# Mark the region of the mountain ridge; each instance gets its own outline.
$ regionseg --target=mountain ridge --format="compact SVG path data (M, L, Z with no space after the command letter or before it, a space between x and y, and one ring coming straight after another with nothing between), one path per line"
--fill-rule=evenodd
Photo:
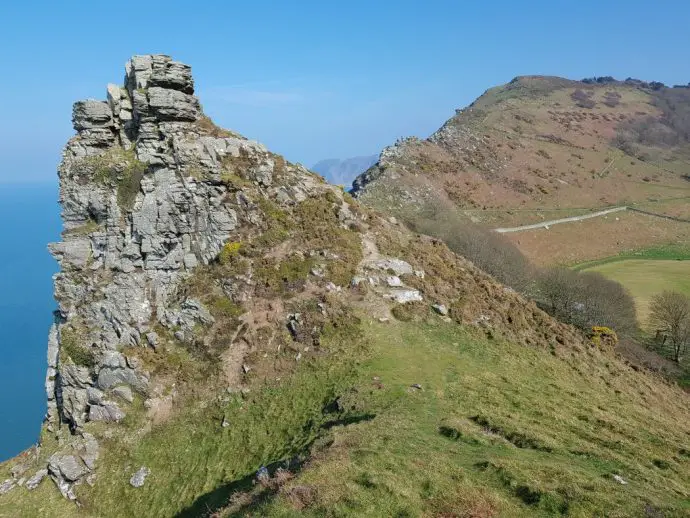
M509 83L489 89L469 106L460 110L427 139L406 138L383 150L379 162L355 180L353 194L369 205L395 213L408 212L411 219L424 206L429 205L459 212L467 218L491 227L509 227L539 222L539 211L570 211L574 217L584 210L600 210L610 206L636 204L663 205L663 212L682 218L687 211L677 195L686 191L690 148L688 144L686 111L690 105L690 90L684 87L670 88L634 80L622 81L584 82L546 76L519 76ZM559 240L560 253L556 256L522 243L522 251L535 261L554 260L558 262L591 259L601 256L601 251L579 253ZM606 254L661 243L665 240L647 231L640 234L618 232L624 240L606 250ZM623 218L628 227L642 220L626 214ZM689 236L681 227L672 227L679 239Z

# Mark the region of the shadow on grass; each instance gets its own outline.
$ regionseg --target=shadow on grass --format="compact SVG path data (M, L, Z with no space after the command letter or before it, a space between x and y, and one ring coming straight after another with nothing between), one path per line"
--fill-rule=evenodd
M254 471L241 478L230 482L221 486L197 499L193 504L176 515L176 518L193 518L210 517L219 511L232 505L233 509L228 516L244 516L246 512L259 507L270 500L280 490L280 484L262 484L257 482L257 471ZM312 449L318 441L324 438L326 431L338 426L344 426L372 420L377 416L371 413L350 415L341 415L336 419L328 420L318 425L316 436L291 458L278 460L264 465L271 480L280 469L293 475L299 472L309 458ZM242 496L233 504L233 497ZM304 425L309 428L313 426L311 422ZM329 412L329 405L323 411Z
M243 493L249 495L249 500L242 505L240 509L229 516L236 516L267 501L276 492L270 487L264 487L257 484L256 479L256 473L250 473L244 477L219 487L196 500L191 506L176 515L176 518L194 518L207 517L228 506L233 495ZM278 461L265 466L271 477L280 469L288 470L292 473L298 473L307 457L299 455L291 459Z

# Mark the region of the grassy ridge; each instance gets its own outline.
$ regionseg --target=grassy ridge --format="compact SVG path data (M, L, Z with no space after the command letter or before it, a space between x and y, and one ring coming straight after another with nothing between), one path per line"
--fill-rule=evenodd
M589 355L573 356L567 350L550 352L479 339L454 325L372 324L369 330L374 355L363 367L354 403L377 416L374 420L335 429L333 446L284 487L277 497L222 516L564 516L640 516L661 509L666 517L687 515L690 511L689 417L684 393L629 368L605 353L592 350ZM628 484L616 482L614 475L621 476Z
M289 378L245 395L193 406L133 444L105 443L96 487L81 486L77 492L84 505L79 511L60 497L49 480L32 493L17 489L0 498L0 516L102 517L139 516L155 517L216 516L594 516L643 516L645 508L662 511L667 518L690 513L690 414L685 393L619 362L609 353L593 349L577 354L566 348L545 350L489 340L456 325L434 322L363 323L367 348L351 346L362 342L352 328L329 338L329 355L303 365ZM278 488L258 493L251 480L258 467L302 453L316 439L329 446L316 451L299 474ZM144 464L152 471L143 488L129 487L129 476ZM323 411L337 397L338 420ZM614 475L622 476L627 485L615 481ZM220 426L224 415L231 426ZM217 511L232 500L233 507Z

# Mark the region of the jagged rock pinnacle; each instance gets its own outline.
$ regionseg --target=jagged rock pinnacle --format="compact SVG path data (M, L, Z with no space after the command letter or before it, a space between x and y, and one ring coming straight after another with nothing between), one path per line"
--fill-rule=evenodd
M54 432L80 434L87 421L119 422L126 415L133 392L143 399L152 398L151 377L135 360L122 352L124 347L147 347L156 326L166 328L180 341L190 340L196 324L212 322L213 317L197 299L171 300L181 282L196 266L214 261L225 243L241 230L263 224L263 214L244 192L244 188L288 206L306 198L319 184L315 176L299 165L289 164L260 144L219 128L203 115L194 87L190 67L163 55L134 56L127 64L124 85L107 85L107 101L87 100L74 103L73 124L77 133L66 145L59 171L63 226L62 242L49 245L62 270L55 276L56 320L49 334L49 366L46 382L48 398L47 428ZM47 467L64 495L94 468L86 462L75 481L56 462ZM87 446L72 442L66 458Z

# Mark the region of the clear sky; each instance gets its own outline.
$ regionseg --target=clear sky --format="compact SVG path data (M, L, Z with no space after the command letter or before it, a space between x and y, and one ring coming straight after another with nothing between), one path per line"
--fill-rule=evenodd
M122 81L125 60L136 53L166 53L193 66L198 93L207 113L220 124L266 143L271 149L308 166L319 160L376 153L400 136L427 136L452 115L455 108L465 106L490 86L507 82L518 74L551 74L577 79L595 75L630 76L673 84L690 82L690 2L686 0L522 1L464 2L460 0L334 1L129 1L103 2L7 0L0 7L0 182L54 182L62 146L71 133L71 103L82 98L105 98L105 84Z

